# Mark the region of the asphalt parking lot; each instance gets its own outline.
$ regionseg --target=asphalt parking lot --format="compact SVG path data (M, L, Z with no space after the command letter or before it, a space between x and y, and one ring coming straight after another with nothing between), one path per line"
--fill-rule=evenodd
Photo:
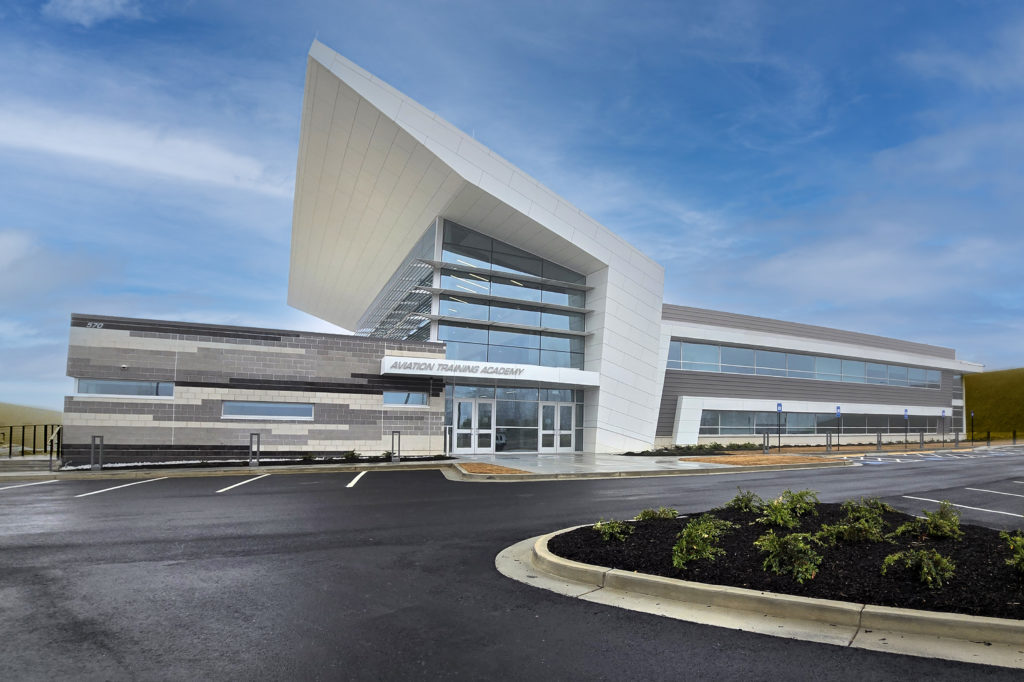
M684 512L702 510L730 499L738 485L771 496L788 487L818 489L824 502L873 494L910 513L938 507L928 500L948 499L959 506L965 521L1005 528L1024 525L1024 449L984 458L905 462L886 466L683 477L516 483L458 483L432 471L136 479L0 482L0 628L0 679L617 679L681 678L686 679L1020 679L1015 671L854 650L701 626L564 598L505 579L493 568L496 553L523 538L600 518L629 518L643 508L667 504Z

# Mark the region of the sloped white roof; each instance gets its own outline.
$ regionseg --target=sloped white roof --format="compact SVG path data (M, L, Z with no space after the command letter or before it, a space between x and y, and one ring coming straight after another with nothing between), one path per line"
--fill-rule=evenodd
M435 216L441 215L587 275L620 261L652 273L649 280L639 284L660 297L664 270L660 265L468 135L319 42L313 42L308 59L294 202L288 303L341 326L354 330L357 321Z

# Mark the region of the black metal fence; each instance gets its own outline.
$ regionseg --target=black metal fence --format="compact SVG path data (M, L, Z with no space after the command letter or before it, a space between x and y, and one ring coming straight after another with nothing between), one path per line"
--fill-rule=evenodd
M28 454L46 454L60 458L61 453L63 432L60 424L33 424L31 425L12 425L0 427L0 452L6 448L8 459L13 458L15 454L15 445L17 442L19 457Z

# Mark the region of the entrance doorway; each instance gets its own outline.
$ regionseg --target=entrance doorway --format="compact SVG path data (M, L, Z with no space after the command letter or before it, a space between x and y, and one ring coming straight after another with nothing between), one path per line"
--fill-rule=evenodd
M455 401L455 431L453 452L457 454L485 454L494 452L495 429L494 424L494 400L486 399L461 399Z
M572 452L574 448L574 427L573 423L574 405L570 404L548 403L540 403L540 452Z

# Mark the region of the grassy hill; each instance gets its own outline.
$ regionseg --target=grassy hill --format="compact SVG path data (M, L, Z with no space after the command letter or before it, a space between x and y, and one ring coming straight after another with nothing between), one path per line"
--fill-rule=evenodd
M0 448L7 448L10 431L7 426L55 424L62 424L62 413L58 411L0 402ZM21 442L21 429L15 428L13 436L16 451ZM26 442L31 449L32 434L29 428L26 433ZM38 446L42 449L42 429L38 429Z
M979 438L990 430L993 438L1008 438L1013 430L1017 430L1019 438L1024 434L1024 368L965 375L966 428L970 430L970 411L975 410L975 431Z

